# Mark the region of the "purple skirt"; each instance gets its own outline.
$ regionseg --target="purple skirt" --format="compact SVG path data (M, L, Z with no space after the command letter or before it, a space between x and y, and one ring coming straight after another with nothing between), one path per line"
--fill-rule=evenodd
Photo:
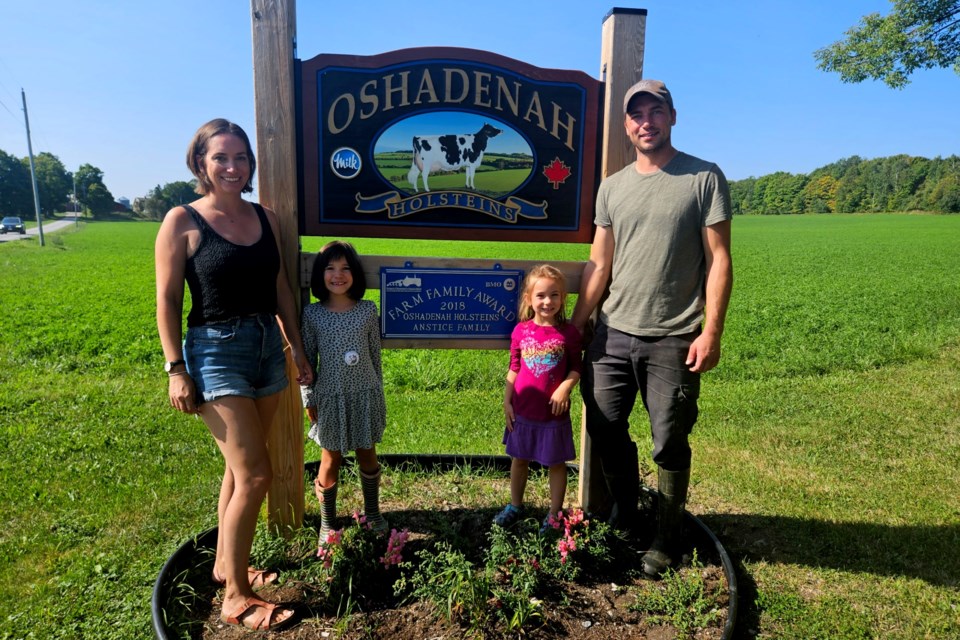
M513 458L538 462L546 467L576 459L572 430L572 424L568 414L549 421L532 421L519 416L515 418L513 431L505 430L503 442L506 446L506 454Z

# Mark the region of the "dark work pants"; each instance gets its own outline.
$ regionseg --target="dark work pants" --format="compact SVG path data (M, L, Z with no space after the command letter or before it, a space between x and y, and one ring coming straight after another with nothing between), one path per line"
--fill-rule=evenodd
M629 417L639 393L650 418L653 443L653 460L659 467L673 472L690 468L691 454L688 437L697 419L700 375L689 371L685 361L688 350L698 332L676 336L643 338L624 333L600 323L588 348L584 364L582 391L588 419L587 430L602 462L605 475L618 475L636 467L636 448L629 434Z

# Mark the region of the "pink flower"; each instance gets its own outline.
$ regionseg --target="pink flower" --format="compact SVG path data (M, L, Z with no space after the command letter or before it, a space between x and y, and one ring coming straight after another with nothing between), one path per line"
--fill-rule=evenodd
M557 548L561 557L561 563L565 564L568 558L569 554L577 549L577 545L576 540L579 534L573 531L579 525L587 526L589 521L585 519L583 510L577 509L573 509L567 512L558 511L556 518L550 516L549 524L558 529L563 528L563 534L561 538L558 542Z
M575 539L571 538L561 538L558 542L558 550L560 551L561 555L565 555L570 552L575 551L577 547Z
M381 559L381 563L388 567L392 565L398 565L402 560L402 551L409 537L409 531L405 529L399 532L395 529L392 529L389 538L386 553Z
M335 546L341 544L343 535L343 529L337 529L329 531L327 536L326 545L331 546Z
M365 527L365 528L369 529L373 528L371 524L367 522L367 518L365 514L354 510L353 518L359 526Z
M577 549L577 546L575 538L570 536L564 536L557 542L557 548L561 557L561 564L566 564L569 554Z
M555 515L548 515L548 524L554 529L560 529L563 525L564 519L564 515L562 510Z
M329 569L333 564L335 547L342 543L343 530L332 530L328 532L325 540L321 542L318 548L317 557L323 561L323 567Z

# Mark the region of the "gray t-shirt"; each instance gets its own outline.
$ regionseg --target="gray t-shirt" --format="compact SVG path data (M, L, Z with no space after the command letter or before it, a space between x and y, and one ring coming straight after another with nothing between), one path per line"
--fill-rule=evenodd
M679 151L662 170L649 174L639 174L633 163L603 181L598 191L595 224L612 230L615 245L609 295L602 305L599 318L609 326L629 334L641 336L679 335L696 330L702 321L705 296L705 257L702 238L702 228L733 218L728 183L718 166Z

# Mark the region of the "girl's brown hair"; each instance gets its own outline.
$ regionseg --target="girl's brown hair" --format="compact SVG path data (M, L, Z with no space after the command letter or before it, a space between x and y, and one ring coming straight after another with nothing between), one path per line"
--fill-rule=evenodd
M256 160L251 144L247 135L241 127L223 118L219 118L210 121L200 127L189 144L186 156L186 163L190 171L197 179L195 190L199 195L205 195L212 190L208 182L202 160L208 149L209 141L215 136L225 134L233 135L240 139L245 145L250 168L250 173L247 183L242 190L242 193L248 193L253 191L253 180L256 168Z
M310 287L314 297L322 303L329 299L330 293L325 284L324 273L327 266L333 261L341 258L345 259L350 269L353 283L348 291L348 296L352 299L358 301L363 298L367 287L363 268L356 250L349 242L336 240L325 244L321 249L314 262L311 278Z
M561 303L556 315L557 325L562 325L567 321L566 312L567 285L565 275L558 269L548 264L541 264L531 268L525 276L521 292L518 313L518 319L522 321L529 320L535 315L530 300L530 294L537 280L544 278L551 279L558 283L561 293Z

